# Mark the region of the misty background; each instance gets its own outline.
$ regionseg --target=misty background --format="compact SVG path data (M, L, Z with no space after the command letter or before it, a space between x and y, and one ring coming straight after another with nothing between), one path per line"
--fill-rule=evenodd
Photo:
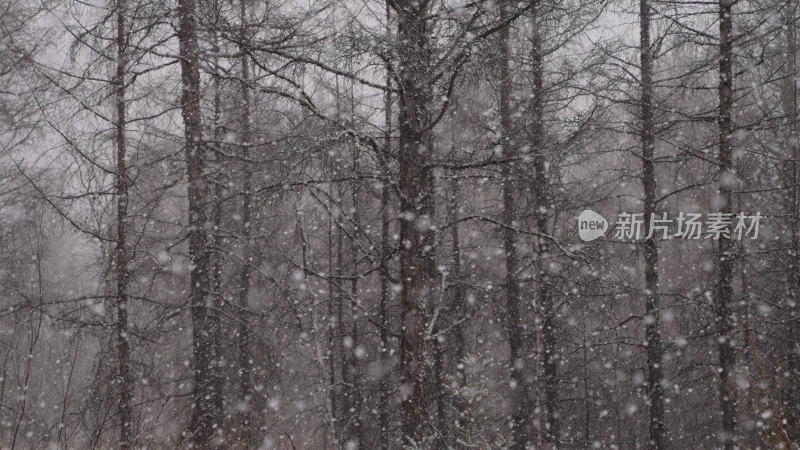
M532 0L142 0L5 0L0 3L0 448L523 449L791 449L800 443L800 267L800 186L798 178L798 3L793 0ZM729 237L689 239L646 232L651 217L718 213L732 217ZM578 235L578 215L589 208L610 221L605 237L585 243ZM645 226L641 239L616 239L613 225L620 213L642 214ZM738 239L732 231L738 214L761 215L759 234Z

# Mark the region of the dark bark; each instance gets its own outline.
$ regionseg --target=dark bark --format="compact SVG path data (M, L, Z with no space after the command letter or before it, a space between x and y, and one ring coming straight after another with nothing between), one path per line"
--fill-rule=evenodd
M787 209L790 218L791 242L787 257L793 263L789 265L788 281L789 287L789 298L796 298L800 293L800 192L798 166L798 152L797 63L797 36L796 32L797 10L797 1L787 0L784 5L784 16L787 64L785 84L783 96L784 110L787 117L784 129L784 144L788 152L786 158L792 162L786 165L786 185L791 185L791 203ZM787 415L789 423L800 423L800 397L797 377L793 377L792 385L786 389L786 395ZM793 347L786 352L788 372L795 374L800 373L800 345L794 337L798 335L797 326L791 326L789 333L792 337ZM796 431L795 436L800 435L800 431Z
M509 348L509 369L511 381L513 403L512 418L514 442L513 448L522 450L528 446L531 429L530 419L533 415L531 396L526 376L530 369L527 362L528 354L524 341L522 323L525 319L521 316L519 283L518 279L519 263L517 248L518 233L514 229L517 221L516 206L517 191L514 179L517 175L514 162L508 162L503 165L502 172L503 187L502 191L503 205L503 248L505 254L506 320L506 332ZM500 49L499 107L503 154L503 158L513 158L517 153L512 140L511 99L512 86L509 36L510 24L500 29L498 33ZM508 18L507 5L505 1L500 4L501 11L500 18L504 23Z
M389 348L389 325L388 306L391 299L391 282L389 276L388 258L391 252L389 234L390 234L389 223L390 219L389 212L391 181L389 173L385 173L381 193L381 234L380 249L381 261L379 318L380 322L380 358L382 369L380 384L379 416L378 420L380 448L389 448L389 405L391 392L389 374L390 355ZM390 90L386 90L384 94L384 153L389 154L391 150L392 120L392 94ZM387 3L386 8L386 31L387 39L391 37L391 8ZM386 86L392 86L391 69L387 63L386 70Z
M340 284L336 286L338 293L336 303L336 352L338 357L341 385L339 399L340 410L339 437L340 442L346 443L349 439L349 431L351 426L352 402L352 390L351 367L348 355L348 350L345 344L345 339L349 337L346 326L345 310L344 306L347 301L344 285ZM336 233L337 273L340 278L345 278L344 267L344 232L337 223ZM338 198L341 202L342 196L340 190Z
M459 221L459 182L455 175L451 176L451 187L452 195L449 207L449 214L448 221L453 224L451 228L451 251L452 256L451 283L454 283L450 309L456 322L461 321L467 313L466 309L464 288L462 284L461 249ZM457 376L458 385L463 387L466 383L463 362L466 355L466 349L465 326L462 321L454 330L455 338L454 360L458 369ZM457 403L455 407L457 411L464 410ZM452 143L455 149L455 138Z
M659 279L658 268L659 252L655 234L644 241L645 275L645 331L647 347L647 393L649 408L649 448L654 449L661 449L665 447L664 392L661 382L663 375L663 351L659 325ZM653 74L650 32L650 24L651 12L648 0L640 0L640 51L641 77L640 81L641 97L640 137L642 148L642 176L644 195L644 219L649 220L656 215L656 185L654 162L655 136L655 127L653 115Z
M333 429L331 433L337 444L340 439L340 431L339 402L340 398L338 394L335 353L334 352L337 326L337 322L334 318L336 301L335 296L336 285L331 277L328 281L328 296L327 315L328 333L327 340L328 380L329 387L328 391L331 408L331 420ZM332 275L335 273L333 252L336 247L333 232L334 234L333 215L329 216L328 233L328 272ZM330 211L333 203L329 202L328 207ZM338 337L341 342L341 335Z
M786 74L784 91L783 95L784 111L787 117L784 129L784 142L788 151L791 162L788 166L790 171L788 182L792 187L790 214L791 212L792 250L790 257L796 259L800 250L800 195L798 191L798 177L797 164L798 156L797 81L797 67L796 2L787 0L785 4L784 20L786 45ZM796 262L791 266L790 281L790 286L795 296L800 288L800 266Z
M734 320L731 309L733 290L732 284L734 260L734 245L732 239L723 235L719 238L717 259L718 277L714 302L715 320L719 342L718 346L719 360L719 392L721 411L721 423L725 449L732 450L735 444L736 418L735 400L733 393L736 387L733 381L733 373L735 362L735 351L733 343ZM732 60L733 56L732 9L733 2L729 0L720 0L719 5L719 115L718 119L719 133L718 163L720 170L720 180L719 193L721 206L718 210L722 213L731 213L732 209L731 195L732 189L732 117L733 95Z
M352 322L350 332L353 347L348 349L345 361L350 366L351 384L349 396L351 408L349 435L349 441L357 443L359 449L364 447L364 432L361 413L362 412L363 396L358 361L356 357L355 349L358 344L359 332L358 327L359 321L358 310L351 307ZM351 241L351 264L350 303L359 306L359 252L357 242ZM360 206L359 197L359 184L355 183L351 189L353 215L352 220L354 237L361 226L359 210ZM358 155L358 148L354 146L352 155L353 161L352 173L359 174Z
M212 381L214 392L218 394L214 396L212 408L224 412L224 403L222 394L224 385L224 378L221 370L224 359L222 346L223 326L221 320L222 310L224 303L222 288L224 258L222 248L225 241L223 237L223 199L225 195L224 158L220 142L223 140L224 131L220 121L222 111L221 84L219 73L220 66L217 55L219 54L218 40L216 32L213 37L213 43L215 52L213 81L214 85L214 121L215 163L212 173L214 198L211 216L214 232L209 234L209 247L212 251L209 256L209 271L213 308L209 313L214 315L218 325L213 331L212 340L212 356L216 369L213 373Z
M252 188L251 137L251 105L249 81L250 77L249 56L244 47L247 36L247 0L240 0L240 75L241 81L240 128L240 151L243 163L243 178L240 215L241 251L242 264L240 273L238 293L239 323L237 332L238 368L238 395L240 400L247 407L239 419L239 425L242 429L241 441L255 445L255 428L258 424L254 423L257 417L261 417L261 413L253 411L254 401L254 394L252 386L253 358L250 347L249 298L253 264L252 252L253 242L252 235L251 192Z
M444 349L438 339L431 336L436 336L441 330L441 325L443 320L442 311L445 305L441 304L443 298L440 291L441 281L441 276L436 269L435 240L435 232L432 226L435 216L435 178L433 170L426 172L427 176L423 190L423 205L420 211L423 223L428 223L423 228L421 243L423 255L423 273L427 283L426 289L427 295L425 302L425 332L426 336L424 360L426 365L424 371L426 384L423 389L425 397L425 407L429 424L436 429L430 432L435 438L427 445L432 449L437 450L447 448L442 434L444 423L444 398L445 392L443 366ZM428 154L432 153L432 149L428 148Z
M208 192L205 171L206 167L202 134L201 100L199 62L199 50L195 19L196 0L179 0L178 7L179 30L178 34L179 42L182 89L181 104L184 127L186 160L189 227L188 233L189 255L192 266L190 278L190 298L193 333L192 340L193 373L192 410L188 431L191 442L198 448L207 448L214 431L214 425L220 423L221 412L214 408L216 392L214 392L213 339L215 325L214 315L209 315L207 299L210 289L208 238L206 223L205 199Z
M117 236L115 258L117 309L116 333L118 357L119 412L120 430L120 440L119 445L121 449L129 449L134 445L133 426L133 383L130 370L130 351L128 315L128 289L131 275L127 241L128 225L129 184L126 157L126 57L126 0L118 0L116 7L117 31L116 39L117 53L117 62L115 82L116 126L116 143L117 147L116 164Z
M401 358L402 430L404 439L411 439L418 443L422 441L425 410L423 391L425 366L424 359L425 351L424 306L429 296L428 275L424 270L426 256L422 244L422 234L418 226L418 220L423 213L425 190L429 175L425 163L432 144L431 130L432 120L430 109L432 94L428 76L431 65L431 55L429 39L429 1L404 0L394 3L398 22L400 95L399 100L399 127L400 139L398 152L400 209L401 216L400 233L401 244L400 265L402 319Z
M543 389L543 417L541 433L547 443L555 447L559 447L560 429L557 407L558 403L558 358L557 339L554 320L556 314L554 296L550 286L551 280L546 265L549 261L550 255L549 243L545 239L538 238L538 251L537 278L542 281L538 285L538 291L541 349ZM543 39L538 9L533 7L531 61L533 80L533 98L531 103L532 127L532 140L534 175L533 191L534 205L534 217L536 229L542 233L548 233L548 211L552 210L550 191L550 182L547 171L546 147L544 125L544 66Z
M378 421L380 442L381 448L389 448L390 404L391 393L390 370L390 354L389 327L390 321L388 307L391 300L391 284L388 274L387 258L391 251L389 241L389 205L390 197L388 179L382 189L381 200L381 214L382 218L381 233L381 255L382 259L381 278L381 289L379 309L379 318L381 326L380 333L380 359L381 363L380 396L379 403L380 407ZM386 147L389 148L389 132L386 132Z

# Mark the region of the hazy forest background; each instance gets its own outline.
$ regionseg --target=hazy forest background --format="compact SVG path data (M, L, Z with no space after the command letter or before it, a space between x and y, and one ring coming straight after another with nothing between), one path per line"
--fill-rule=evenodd
M527 449L790 449L800 444L800 194L798 137L798 1L784 0L0 0L0 448ZM686 239L659 234L630 241L613 235L586 243L578 237L577 216L587 208L612 219L623 212L674 218L683 213L762 214L759 237Z

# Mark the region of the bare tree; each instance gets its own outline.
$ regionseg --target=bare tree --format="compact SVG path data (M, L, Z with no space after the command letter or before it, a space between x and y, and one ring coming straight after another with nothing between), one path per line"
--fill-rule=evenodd
M246 412L240 420L243 433L242 441L252 443L254 439L253 427L257 427L260 422L258 415L251 413L254 397L251 378L253 370L250 343L249 299L252 269L254 262L252 258L252 223L254 219L251 212L252 182L251 145L255 144L251 141L251 106L249 81L250 77L249 56L244 47L248 37L248 16L247 1L240 0L240 41L242 47L240 51L240 78L241 114L240 119L241 135L240 139L241 157L244 165L240 215L242 247L240 281L238 296L238 305L239 309L237 337L238 341L239 401L244 403Z
M116 40L117 53L115 85L116 127L116 143L117 147L116 160L117 235L115 255L117 310L117 322L116 326L118 354L118 383L120 391L119 408L120 432L120 448L127 450L134 445L133 384L130 368L130 349L128 317L128 286L131 275L128 248L127 234L129 183L126 159L126 71L127 57L126 14L127 5L125 0L118 0L115 8L117 33Z
M659 253L655 233L646 239L644 244L645 264L645 316L648 377L647 386L650 417L649 421L650 449L665 449L665 408L663 386L663 354L662 341L659 328L659 280L658 267ZM650 19L652 12L648 0L641 0L640 5L640 46L641 132L640 136L642 148L642 179L644 194L644 216L651 224L656 218L656 204L657 186L654 161L655 137L655 126L653 116L653 66L652 55L653 47L650 37Z
M505 264L506 276L505 280L507 320L507 335L509 347L509 367L511 382L515 390L512 420L514 428L514 446L518 449L526 449L531 431L530 423L533 413L531 393L524 373L532 368L526 363L530 349L525 347L523 324L525 320L520 308L519 267L517 252L518 233L515 229L517 222L516 214L517 207L515 199L518 195L515 185L517 145L514 141L512 126L512 110L511 99L512 89L510 51L510 23L498 32L500 51L499 109L503 156L509 160L503 166L502 172L503 182L503 247L505 254ZM500 2L500 20L504 22L508 20L509 8L506 2Z
M192 324L193 387L191 420L188 428L189 438L198 448L208 446L216 425L220 424L221 412L214 408L214 398L221 393L214 392L213 344L211 337L215 335L213 328L218 325L213 314L208 314L210 293L208 234L206 226L206 199L208 192L202 122L201 104L202 96L200 80L199 60L200 56L196 24L196 2L192 0L181 0L178 6L181 77L182 83L181 108L184 124L188 204L188 229L189 253L192 266L190 280L190 297Z
M0 5L0 264L0 440L4 447L381 448L725 448L793 445L796 438L798 243L796 2L781 0L690 2L647 0L625 3L594 0L437 2L426 0L292 2L208 1L89 3L17 1ZM746 233L691 239L647 229L667 213L674 233L680 212L749 214L763 212L758 239ZM603 216L611 229L593 241L582 241L574 219L587 208ZM615 233L630 210L643 219L641 236L629 239Z
M399 146L398 150L399 170L398 186L400 201L400 240L401 244L400 265L402 320L403 335L401 339L401 393L403 397L402 429L403 435L418 443L422 441L424 415L423 386L425 364L422 357L425 353L424 301L432 293L429 283L431 274L424 273L425 250L422 245L422 233L418 225L429 218L422 217L425 196L430 194L424 191L429 175L426 166L427 155L432 149L431 129L433 125L432 98L433 93L427 76L433 63L430 47L430 25L429 20L430 2L401 1L391 3L397 15L397 38L400 44L398 51L399 66L397 77L402 94L399 99L398 114Z
M735 248L730 237L723 235L719 237L717 262L718 266L718 277L714 303L716 328L719 339L719 396L721 408L722 430L726 450L734 448L736 433L735 383L733 377L735 362L734 320L730 305L733 299L733 276ZM733 137L732 132L733 83L733 21L732 2L728 0L719 0L719 78L718 93L719 97L718 126L719 151L718 149L720 212L724 214L731 214L732 210L731 194L733 181L732 162Z

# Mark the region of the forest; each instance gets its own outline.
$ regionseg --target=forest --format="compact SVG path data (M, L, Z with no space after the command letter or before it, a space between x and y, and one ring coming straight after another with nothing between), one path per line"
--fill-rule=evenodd
M0 449L582 449L799 449L800 445L800 138L798 35L800 2L793 0L0 0Z

